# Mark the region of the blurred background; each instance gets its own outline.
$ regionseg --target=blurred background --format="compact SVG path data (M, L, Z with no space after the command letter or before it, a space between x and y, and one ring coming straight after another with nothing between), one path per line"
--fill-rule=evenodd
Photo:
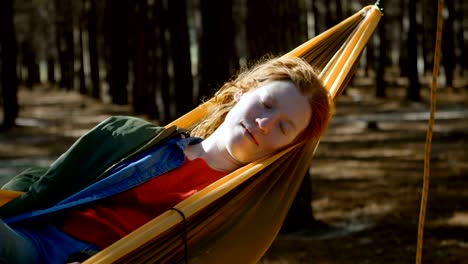
M93 0L71 1L47 0L6 0L1 2L2 58L2 95L5 114L2 125L11 126L17 112L15 98L18 84L31 89L38 85L53 85L65 90L73 90L113 104L130 104L136 113L143 113L166 123L187 112L215 90L243 65L266 54L281 55L353 14L373 1L340 1L296 0L288 1L228 0L224 1L204 0L183 1L143 0ZM384 16L362 59L360 74L373 78L374 87L368 91L380 97L386 96L386 87L402 79L406 85L408 100L420 101L420 88L431 74L435 39L437 0L399 1L380 1ZM441 74L441 87L467 86L453 82L467 70L467 20L464 15L467 11L467 4L460 0L447 0L444 15L445 20Z
M267 54L282 55L374 2L363 0L222 0L87 0L75 1L53 0L1 0L0 5L0 95L2 129L0 133L0 184L16 173L32 165L46 166L71 145L79 136L109 115L124 114L140 116L162 125L186 113L211 95L241 67ZM404 263L413 261L416 244L417 224L423 167L424 148L429 108L437 18L437 0L394 0L378 2L384 14L361 59L357 72L338 102L335 116L317 151L310 172L306 177L280 235L262 261L266 263ZM465 180L468 170L468 77L468 2L460 0L445 0L443 13L444 23L439 77L437 114L431 163L432 173L424 257L425 263L463 263L468 251L468 185Z

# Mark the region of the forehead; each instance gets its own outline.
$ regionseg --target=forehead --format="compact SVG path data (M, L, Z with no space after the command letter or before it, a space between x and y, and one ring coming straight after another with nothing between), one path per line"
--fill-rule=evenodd
M308 97L299 92L293 82L289 81L272 81L257 89L254 92L258 94L261 99L265 99L272 100L276 107L297 127L301 130L305 129L307 127L311 114L311 110Z
M263 95L271 94L269 95L283 95L291 92L295 93L294 92L298 91L296 87L293 82L285 80L277 80L275 81L271 81L266 83L253 91L255 92Z

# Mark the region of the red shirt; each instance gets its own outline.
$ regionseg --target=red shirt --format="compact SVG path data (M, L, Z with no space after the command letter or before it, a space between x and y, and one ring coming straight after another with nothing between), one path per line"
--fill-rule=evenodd
M184 163L179 167L131 189L96 202L86 207L71 210L67 212L60 227L66 233L80 240L91 243L102 249L108 246L157 216L164 212L208 185L226 175L228 173L211 169L204 160L198 158L191 161L187 157Z

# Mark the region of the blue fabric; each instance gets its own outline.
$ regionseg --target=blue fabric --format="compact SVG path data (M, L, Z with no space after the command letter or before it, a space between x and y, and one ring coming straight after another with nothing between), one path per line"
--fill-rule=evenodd
M31 211L4 221L0 220L0 233L2 237L0 245L0 263L31 263L31 259L36 263L65 263L71 254L82 251L98 250L94 245L80 241L66 234L53 225L37 221L68 208L92 202L127 190L177 167L183 163L185 158L184 150L188 144L200 142L200 138L171 139L155 148L146 151L110 171L109 176L100 181L95 183L70 197L47 209Z
M40 225L36 227L13 228L16 232L28 240L35 248L35 252L29 252L36 255L37 264L64 264L73 253L84 251L97 251L99 250L95 245L77 240L66 234L53 225ZM18 254L26 254L26 252L21 252Z
M185 158L184 150L188 144L196 143L201 141L201 138L183 138L171 139L164 143L139 155L109 172L111 174L104 179L93 184L79 192L63 200L54 206L45 209L32 211L4 220L7 224L15 223L26 220L31 221L36 221L48 216L52 213L55 213L73 207L96 201L132 188L148 180L160 175L181 165Z
M52 225L30 225L23 227L11 227L7 225L0 219L0 263L31 264L35 263L44 264L66 263L70 255L77 252L86 251L99 251L97 247L91 244L79 241L64 233L56 227Z
M35 249L33 244L27 239L15 231L7 225L0 219L0 263L5 264L13 263L17 264L28 263L35 263L38 259L38 255Z

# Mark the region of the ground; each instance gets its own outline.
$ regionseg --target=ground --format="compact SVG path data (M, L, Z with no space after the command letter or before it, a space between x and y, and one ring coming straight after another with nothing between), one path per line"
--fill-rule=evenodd
M350 86L338 100L335 116L327 132L322 139L311 166L313 197L311 203L316 218L325 225L321 228L304 229L295 233L280 234L260 262L264 264L277 263L415 263L418 224L423 178L427 122L429 110L428 88L422 88L423 102L419 103L406 102L403 88L388 88L386 99L378 99L372 96L374 87L368 85ZM423 263L467 263L468 253L468 90L461 88L445 88L438 91L437 112L431 151L429 195L423 241ZM132 114L129 106L116 106L102 103L74 92L65 92L49 86L38 86L31 90L22 88L19 93L20 113L16 127L9 131L0 132L0 185L5 177L16 173L32 165L46 165L52 161L86 131L109 115L122 114Z

